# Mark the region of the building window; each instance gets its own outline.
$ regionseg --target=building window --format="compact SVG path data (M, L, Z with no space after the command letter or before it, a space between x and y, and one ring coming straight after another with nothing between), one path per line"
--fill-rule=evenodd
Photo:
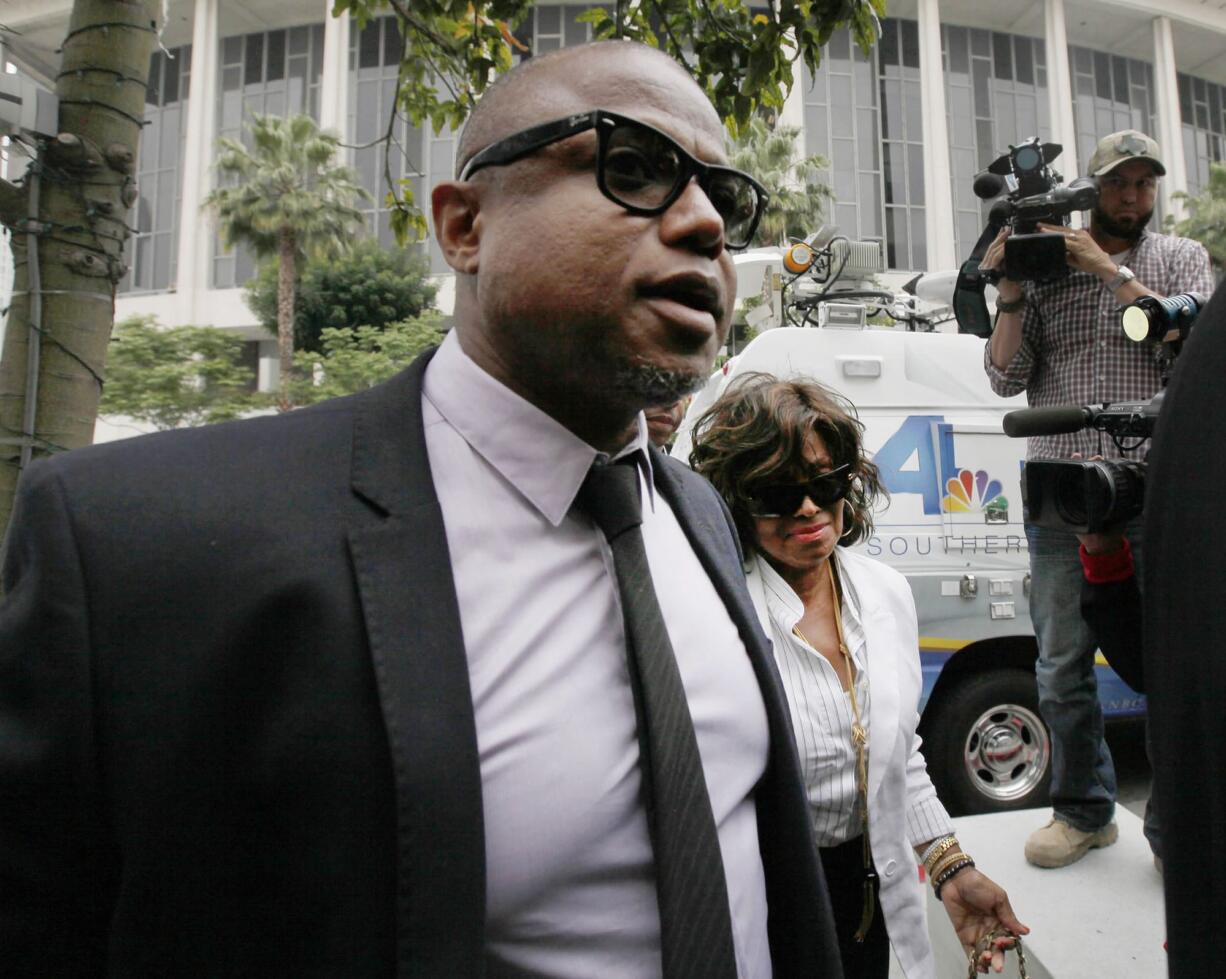
M1069 54L1072 72L1075 124L1078 141L1078 159L1087 164L1100 137L1116 131L1131 128L1153 134L1153 70L1151 65L1138 60L1070 45Z
M221 42L220 65L221 86L218 95L218 135L246 141L247 137L245 126L250 117L258 114L284 116L306 114L319 121L319 94L324 48L324 25L320 23L226 38ZM227 252L215 240L212 284L218 289L243 285L254 275L256 266L254 255L241 246Z
M134 231L125 247L129 270L117 288L120 293L166 291L175 284L181 193L182 163L190 72L191 46L183 46L167 52L155 51L151 57L147 89L145 115L146 125L141 134L136 177L140 195L134 209Z
M541 54L567 47L586 43L592 38L590 25L576 19L597 5L593 4L571 5L549 4L534 4L515 32L516 38L529 49L529 53L517 53L517 60L537 54Z
M855 240L883 242L887 267L893 270L924 270L927 264L922 117L919 81L919 41L916 21L884 19L879 44L867 55L852 43L847 30L833 34L816 75L804 71L806 153L823 155L831 162L828 181L834 193L834 220L842 234Z
M866 55L850 41L847 30L833 34L815 74L803 69L805 155L822 155L832 166L823 177L834 193L830 218L844 236L856 240L883 242L884 223L881 188L880 127L874 53Z
M878 80L881 94L882 184L885 207L887 266L892 269L923 270L927 269L922 112L920 85L918 25L915 21L891 19L882 22L882 34L878 47Z
M984 228L991 203L980 201L971 190L975 176L1011 146L1037 135L1046 142L1051 135L1048 101L1044 43L1041 39L942 24L942 47L950 152L950 174L954 207L956 250L960 260L968 256Z
M370 192L373 199L358 203L365 216L368 231L385 247L396 247L386 200L389 188L385 176L385 144L367 145L383 137L395 108L397 74L403 48L399 30L393 16L372 20L359 32L355 23L350 33L348 129L356 146L351 162L358 174L360 184ZM411 125L407 119L398 117L393 132L395 141L386 160L397 190L405 180L417 207L428 211L430 186L453 175L457 133L448 128L435 135L429 122L420 127ZM432 273L450 271L433 236L417 246L429 255Z
M1086 169L1099 139L1110 133L1130 128L1152 135L1155 131L1153 110L1154 104L1153 66L1143 61L1070 45L1069 53L1074 99L1074 118L1078 144L1078 157L1082 170ZM1160 201L1155 204L1154 217L1149 226L1152 230L1161 228L1162 212Z
M1208 186L1210 163L1221 163L1226 156L1226 87L1181 73L1178 77L1178 82L1188 190L1191 195L1197 195Z
M385 144L366 145L383 137L395 107L396 81L403 48L396 20L391 16L370 21L361 31L355 25L350 33L349 130L358 149L353 151L351 162L372 199L361 204L369 231L385 247L396 246L386 200L388 185L385 173ZM394 126L395 145L386 161L396 187L404 180L418 207L428 209L428 191L435 182L453 176L459 133L448 128L435 135L429 124L418 128L401 117ZM530 52L517 55L516 59L588 42L590 26L576 19L588 6L535 5L516 31L516 37ZM431 272L439 273L450 271L434 238L418 245L429 254Z

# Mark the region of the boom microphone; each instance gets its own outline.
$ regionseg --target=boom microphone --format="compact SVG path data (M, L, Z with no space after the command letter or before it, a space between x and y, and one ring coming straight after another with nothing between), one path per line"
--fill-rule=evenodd
M1003 177L985 170L975 177L972 188L977 197L984 200L990 200L998 196L1005 189L1005 181Z
M1003 417L1003 427L1005 434L1011 437L1029 437L1077 432L1092 422L1095 413L1088 408L1075 406L1054 406L1022 409L1009 412Z

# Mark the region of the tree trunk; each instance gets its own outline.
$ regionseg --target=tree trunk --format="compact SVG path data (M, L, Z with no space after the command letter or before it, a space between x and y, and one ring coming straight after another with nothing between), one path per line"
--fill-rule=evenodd
M292 228L282 228L279 235L278 254L278 318L279 386L278 400L280 410L287 411L293 408L291 386L293 367L297 248L295 234Z
M128 233L129 211L136 198L134 171L144 110L148 71L161 11L159 0L76 0L62 51L62 71L55 89L60 102L57 138L45 142L23 186L0 186L0 219L11 229L15 266L14 291L0 364L0 531L6 529L23 460L89 444L92 440L114 310L114 291L125 272L122 252ZM38 262L30 268L31 238ZM27 394L33 402L33 425L27 407Z

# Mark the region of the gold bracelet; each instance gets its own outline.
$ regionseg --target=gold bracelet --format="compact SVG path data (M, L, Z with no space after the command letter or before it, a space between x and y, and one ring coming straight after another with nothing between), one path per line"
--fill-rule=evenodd
M957 836L949 835L932 846L923 858L923 862L928 873L931 877L932 868L940 857L952 847L958 844Z
M959 849L959 850L946 853L939 861L934 862L933 866L929 872L929 879L934 881L948 868L961 860L968 859L968 854Z

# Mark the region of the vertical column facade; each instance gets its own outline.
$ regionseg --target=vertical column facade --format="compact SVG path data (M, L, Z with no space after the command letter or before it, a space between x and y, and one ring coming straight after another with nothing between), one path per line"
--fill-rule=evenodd
M1155 115L1158 131L1153 134L1160 144L1166 175L1159 183L1161 214L1172 215L1177 221L1185 216L1185 209L1181 201L1173 199L1176 192L1186 192L1188 186L1187 171L1182 134L1182 124L1171 22L1166 16L1153 19L1155 102Z
M182 172L176 290L185 302L184 322L201 322L205 314L203 294L208 287L213 223L202 214L202 206L212 183L209 172L213 156L216 115L217 68L219 52L219 0L196 0L193 27L190 82Z
M320 128L333 130L340 134L343 140L349 141L346 129L348 104L350 35L351 19L348 12L339 17L331 16L331 2L325 2L325 17L322 76L320 83ZM350 151L344 151L347 157Z
M958 261L955 246L954 211L950 177L950 155L941 43L939 0L918 0L918 27L924 163L924 180L927 264L929 270L956 268Z
M1066 24L1063 0L1045 0L1045 45L1049 107L1053 141L1063 146L1059 167L1060 172L1070 179L1081 173L1078 157Z
M778 115L779 124L799 129L803 133L805 123L804 114L804 82L805 74L803 61L799 57L792 63L793 77L792 86Z

